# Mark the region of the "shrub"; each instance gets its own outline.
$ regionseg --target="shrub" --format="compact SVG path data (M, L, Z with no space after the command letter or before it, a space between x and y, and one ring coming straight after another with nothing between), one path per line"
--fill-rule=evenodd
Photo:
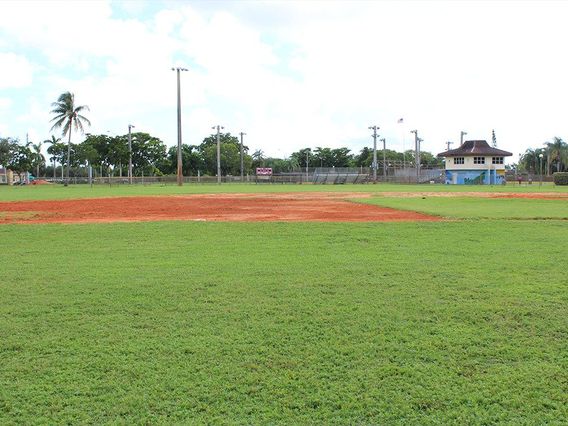
M557 172L553 174L554 185L568 185L568 172Z

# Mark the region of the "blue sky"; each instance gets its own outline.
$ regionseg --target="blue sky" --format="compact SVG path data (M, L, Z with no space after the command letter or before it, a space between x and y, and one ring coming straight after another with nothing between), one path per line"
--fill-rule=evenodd
M565 101L568 97L565 19L568 15L568 2L554 1L359 1L120 1L5 1L0 2L0 135L39 141L50 138L50 105L62 92L72 91L78 103L90 106L91 133L125 134L130 123L172 145L176 143L176 94L174 65L190 68L182 76L183 143L197 144L212 132L211 127L219 123L232 133L247 132L245 144L274 156L285 156L305 146L349 147L355 152L372 143L368 126L377 124L389 147L399 150L411 148L410 130L416 128L424 140L423 149L436 153L444 150L446 141L458 142L461 129L468 132L466 138L491 140L491 129L495 129L499 147L515 153L514 160L528 147L538 147L554 136L568 138ZM72 140L83 140L79 133Z

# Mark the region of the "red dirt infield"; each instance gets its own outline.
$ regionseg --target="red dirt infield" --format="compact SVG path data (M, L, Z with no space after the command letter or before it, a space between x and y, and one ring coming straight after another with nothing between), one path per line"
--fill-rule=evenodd
M297 194L231 194L168 196L124 197L87 199L36 201L0 202L0 224L17 223L86 223L109 222L152 221L170 220L264 222L274 221L291 222L374 222L397 221L437 221L441 218L414 212L404 211L348 201L348 199L367 198L370 194L352 193L299 193Z

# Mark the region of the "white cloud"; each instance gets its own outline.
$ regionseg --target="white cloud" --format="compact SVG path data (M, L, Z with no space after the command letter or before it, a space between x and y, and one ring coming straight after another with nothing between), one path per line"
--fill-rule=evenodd
M26 57L10 52L4 53L0 52L0 89L19 88L30 86L32 83L33 77L32 66Z
M247 145L274 155L288 154L304 146L348 146L357 151L372 142L366 126L378 124L389 145L397 149L404 147L410 148L410 128L417 128L424 139L424 148L435 153L443 150L447 140L458 141L460 130L468 130L468 137L490 139L494 127L501 148L516 152L540 144L554 135L567 137L563 103L568 93L564 75L568 60L562 55L566 33L563 21L568 11L568 2L436 2L262 2L169 3L152 16L156 4L134 3L120 9L125 19L116 19L111 2L45 2L0 2L0 46L18 45L26 54L5 53L20 71L0 66L0 86L14 88L33 87L34 99L26 99L27 113L17 113L27 132L31 125L40 135L49 130L49 106L63 90L75 92L79 103L91 106L92 132L125 133L130 122L139 130L150 131L172 145L176 140L176 96L175 75L169 67L180 65L190 68L182 76L182 103L184 122L184 143L198 144L218 122L234 134L247 131ZM30 61L41 76L33 79ZM403 116L405 126L395 124ZM24 129L8 130L21 135Z

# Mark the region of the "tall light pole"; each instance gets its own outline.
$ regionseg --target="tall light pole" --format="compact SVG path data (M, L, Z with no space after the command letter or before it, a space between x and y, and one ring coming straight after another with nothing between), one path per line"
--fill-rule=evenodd
M128 141L129 159L128 172L128 176L129 184L133 183L132 162L132 152L131 133L131 129L135 127L134 125L129 124L128 127Z
M177 131L178 135L177 154L177 182L178 186L182 186L183 182L182 165L182 152L181 148L182 144L182 138L181 115L181 105L180 82L180 71L188 71L188 69L180 67L176 67L171 70L177 72Z
M449 141L447 143L446 141L447 147L447 151L451 150L450 149L450 145L454 144L452 143L454 142Z
M465 135L467 135L467 132L463 131L461 131L460 134L460 145L463 145L464 140L463 140Z
M543 154L541 153L539 154L540 172L540 179L539 186L542 186L543 174L543 169L542 164Z
M306 183L308 182L309 176L309 150L306 150Z
M373 126L369 126L368 128L369 130L373 130L373 138L374 142L373 149L373 180L375 184L377 181L377 151L376 147L377 135L378 137L377 130L381 128L375 125Z
M216 138L217 142L217 183L221 185L221 164L220 143L220 130L225 128L223 126L217 125L218 126L213 126L212 129L217 130Z
M416 181L418 184L420 181L420 140L418 136L418 132L417 130L413 130L409 133L413 133L415 137L415 151Z
M243 182L244 178L244 159L243 136L247 134L243 132L240 132L240 164L241 178L241 182Z
M386 167L386 140L387 139L383 138L379 140L383 142L383 171L384 183L386 183L387 174Z

